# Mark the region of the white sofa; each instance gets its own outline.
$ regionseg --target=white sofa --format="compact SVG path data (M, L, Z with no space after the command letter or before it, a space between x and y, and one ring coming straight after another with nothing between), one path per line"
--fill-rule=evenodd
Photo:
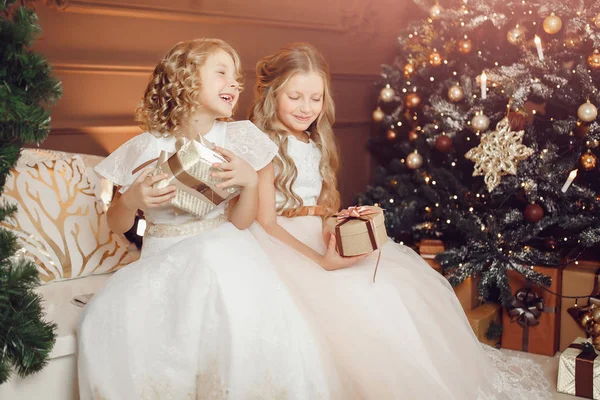
M77 345L76 332L83 308L72 303L74 296L98 292L111 276L112 272L85 276L71 279L71 276L85 275L96 269L95 257L88 257L91 263L77 271L75 266L69 269L69 277L57 277L64 280L51 281L36 288L42 297L46 319L57 324L57 338L47 366L39 372L24 379L13 374L7 383L0 385L0 400L73 400L78 399L77 364ZM93 214L92 222L76 226L67 222L61 232L68 232L74 238L86 238L90 249L89 235L95 233L103 238L90 244L93 250L95 245L101 252L105 252L109 242L113 249L116 245L113 237L108 241L110 233L104 220L101 224L96 209L104 209L98 213L103 214L112 196L112 184L95 175L92 168L103 158L96 156L78 155L83 162L85 173L77 168L78 179L87 174L92 185L86 187L87 191L84 196L79 193L77 199L70 200L82 209L81 213ZM70 157L74 154L27 149L23 153L16 168L49 159ZM128 254L125 264L139 257L139 252L122 237L118 240L121 255ZM42 262L45 255L51 264L60 258L41 250L37 262ZM12 194L16 193L15 189L18 173L13 173ZM46 202L41 194L38 200L33 194L27 201ZM36 194L30 187L32 177L24 176L18 179L29 179L27 191ZM15 197L10 198L11 188L7 185L5 195L9 201ZM52 196L52 191L45 187L38 193L46 193ZM49 221L40 219L36 223L41 226ZM87 203L81 206L81 197L87 197ZM70 254L68 259L77 261L77 257ZM30 176L34 176L39 172L40 180L43 174L37 170ZM44 280L49 280L55 277L44 276ZM61 180L65 172L60 170ZM28 225L26 220L20 227ZM42 276L44 269L38 268ZM123 252L123 246L127 246L127 250ZM48 268L51 274L56 271ZM89 193L92 187L95 193ZM75 227L77 232L73 233Z
M0 400L73 400L78 399L78 392L76 355L77 347L76 331L80 315L84 309L71 303L73 297L83 294L95 293L102 287L112 274L105 274L47 284L38 288L39 293L43 296L46 315L47 320L54 322L58 325L56 342L47 365L42 371L24 379L13 375L10 381L0 386Z

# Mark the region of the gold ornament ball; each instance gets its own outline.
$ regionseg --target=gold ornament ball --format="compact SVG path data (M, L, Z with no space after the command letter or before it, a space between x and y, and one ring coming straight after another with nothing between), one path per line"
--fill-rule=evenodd
M460 40L458 43L458 52L462 54L469 54L472 50L472 44L471 40L467 39L463 39L465 40Z
M483 132L487 130L490 124L490 120L489 119L486 115L482 114L477 114L479 115L475 115L471 121L471 126L472 126L474 130Z
M464 92L461 86L459 85L454 85L448 89L448 98L453 102L459 102L463 100L464 98Z
M600 13L598 13L594 18L594 23L597 28L600 28Z
M411 93L406 96L406 106L411 109L413 109L419 107L422 101L420 96L416 93Z
M383 119L385 115L385 113L378 107L375 111L374 109L372 116L374 121L379 122L381 122Z
M590 140L586 141L586 146L590 148L595 148L599 146L600 144L600 142L596 139L592 139L594 140Z
M510 43L514 45L518 45L524 38L525 34L525 32L522 28L518 27L516 27L508 31L507 35L507 39Z
M599 345L600 347L600 336L593 336L592 339L592 344L597 350ZM590 331L593 329L589 329Z
M590 334L594 337L600 336L600 323L596 322L597 323L594 323L590 329Z
M596 350L600 350L600 336L594 336L592 339L592 344Z
M592 153L586 153L580 157L580 161L582 166L585 170L591 170L595 168L597 164L597 157Z
M409 154L406 158L406 164L408 168L413 169L417 169L421 167L423 162L423 158L422 157L418 152L416 152Z
M414 141L418 139L419 135L419 133L417 131L413 130L411 130L408 135L410 141Z
M582 43L582 37L576 34L568 34L563 40L564 45L568 48L575 49L576 49L580 47Z
M592 311L592 316L595 322L600 322L600 309L599 307L595 307Z
M581 121L588 122L594 121L596 118L598 114L598 110L597 110L596 106L588 101L588 102L585 103L579 106L577 113L578 117Z
M436 19L440 16L442 11L442 7L439 5L437 4L433 6L430 9L429 16L430 14L431 19Z
M597 69L600 68L600 53L598 50L594 50L594 52L588 57L587 62L589 66L593 69Z
M397 132L392 129L391 129L387 131L387 136L388 140L394 140L397 136Z
M544 19L543 24L543 28L545 32L552 35L557 33L561 30L562 26L562 22L561 18L552 13L552 14Z
M385 85L387 86L383 88L380 93L380 97L382 101L386 102L390 102L394 100L395 95L395 91L388 85Z
M441 65L443 61L443 59L440 53L436 51L433 51L429 56L429 62L431 65L436 67Z
M582 327L586 327L589 323L593 322L593 319L591 311L587 311L586 313L581 316L579 321Z
M409 63L405 65L403 70L406 78L410 78L415 71L415 66L411 63Z

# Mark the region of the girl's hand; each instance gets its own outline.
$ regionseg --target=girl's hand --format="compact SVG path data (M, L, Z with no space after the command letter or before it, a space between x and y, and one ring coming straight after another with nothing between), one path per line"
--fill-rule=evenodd
M369 253L357 256L349 257L343 257L337 252L336 245L336 236L333 234L330 235L329 244L326 253L323 258L320 264L324 269L330 271L345 268L351 267L365 258L372 253Z
M143 210L162 206L166 204L176 195L176 187L172 185L159 189L152 188L153 184L169 177L167 173L163 174L151 176L149 175L155 169L149 168L141 173L131 186L122 196L123 204L128 208L134 210Z
M216 146L216 151L223 155L229 162L223 163L216 163L212 165L216 168L224 170L220 172L214 172L210 175L217 178L225 180L215 186L220 188L227 188L232 186L251 187L257 187L258 183L258 176L256 171L245 161L230 151Z

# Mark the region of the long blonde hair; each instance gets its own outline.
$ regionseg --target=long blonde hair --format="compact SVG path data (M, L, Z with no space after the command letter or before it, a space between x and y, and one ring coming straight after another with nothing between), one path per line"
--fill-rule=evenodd
M257 80L254 90L254 99L249 118L279 146L279 154L273 161L279 172L275 179L275 187L284 197L284 203L278 207L277 212L291 210L291 216L297 214L299 207L303 206L303 200L291 190L298 175L297 167L287 151L288 133L277 128L277 96L282 88L294 74L313 72L321 76L324 82L323 108L316 120L308 128L310 137L322 153L319 169L323 182L320 198L321 203L325 208L327 217L334 214L340 207L340 197L337 187L337 174L339 167L339 152L332 127L335 119L335 109L331 94L329 67L321 54L311 45L304 43L293 43L282 48L276 53L261 60L256 67Z
M209 56L218 50L223 50L232 57L236 71L236 79L242 86L243 76L239 56L230 45L220 39L202 38L178 43L167 53L154 69L142 99L135 113L135 118L143 130L162 135L176 135L185 122L189 115L197 111L201 106L198 100L201 83L199 70L204 64Z

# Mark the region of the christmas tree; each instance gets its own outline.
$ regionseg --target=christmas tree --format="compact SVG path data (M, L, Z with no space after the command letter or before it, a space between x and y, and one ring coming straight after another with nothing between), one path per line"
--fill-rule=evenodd
M577 260L584 252L600 242L600 173L598 164L600 132L597 116L600 103L600 3L593 1L535 1L463 0L446 3L419 3L424 12L424 19L410 25L398 38L399 52L392 64L382 66L381 78L376 84L379 94L378 105L373 114L380 133L369 142L370 150L379 163L373 182L359 197L359 203L379 205L386 210L388 232L395 240L413 243L423 238L441 238L448 249L437 257L454 285L475 273L481 273L480 294L488 297L490 288L498 288L502 302L507 305L511 295L506 272L513 269L538 285L549 285L549 278L534 271L531 266L560 266Z
M35 12L23 2L16 4L14 0L0 0L0 195L10 171L15 165L23 144L39 144L50 132L50 116L46 108L61 96L61 84L51 76L50 67L44 58L30 49L31 44L40 31ZM8 231L0 227L0 384L7 381L13 369L21 376L26 376L43 368L53 346L55 338L55 325L43 321L40 296L33 291L39 283L37 268L33 263L18 256L18 248L16 237ZM0 207L0 223L9 219L16 210L14 205L3 203Z

